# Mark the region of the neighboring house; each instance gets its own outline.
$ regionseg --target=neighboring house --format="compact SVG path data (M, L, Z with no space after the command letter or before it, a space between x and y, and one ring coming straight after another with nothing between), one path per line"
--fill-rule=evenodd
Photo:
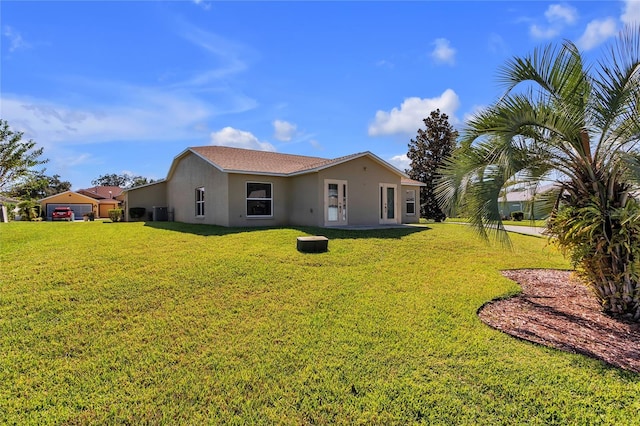
M116 186L96 186L86 189L81 189L77 191L80 194L88 196L99 201L98 213L98 217L108 217L108 210L120 208L123 197L123 188Z
M504 195L499 198L499 207L501 214L504 218L510 218L512 212L523 211L525 220L538 219L543 219L547 217L549 212L545 212L534 204L534 208L533 217L531 217L531 203L539 196L553 189L556 185L550 184L538 188L526 186L514 189L510 188Z
M42 211L46 213L46 218L50 220L53 210L57 207L70 207L74 212L76 219L81 219L84 214L94 212L96 218L104 218L108 217L108 211L112 209L120 208L122 201L114 197L122 198L122 188L116 187L106 186L104 187L95 187L86 189L82 189L76 192L68 191L41 199L39 201Z
M126 219L130 220L130 208L144 208L158 219L166 219L190 223L202 223L233 227L278 226L367 226L384 224L419 223L419 187L425 184L409 179L405 174L370 152L359 153L334 159L329 159L217 146L189 147L174 159L165 179L146 185L124 191Z

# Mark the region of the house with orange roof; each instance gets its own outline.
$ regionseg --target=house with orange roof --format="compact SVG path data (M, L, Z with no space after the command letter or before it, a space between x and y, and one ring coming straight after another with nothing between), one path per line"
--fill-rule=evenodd
M90 188L77 190L78 193L98 200L98 217L108 217L108 210L120 208L122 198L123 188L116 186L95 186Z
M94 213L96 218L109 218L108 210L120 208L123 197L122 193L123 189L116 186L96 186L91 188L83 189L76 191L66 191L62 193L53 195L39 200L42 212L45 212L46 218L50 219L53 211L57 207L70 207L74 212L76 219L81 219L86 213Z
M151 213L155 220L172 220L189 223L201 223L232 227L283 226L317 226L321 227L368 226L390 224L415 223L419 222L419 187L425 184L409 179L407 175L372 153L367 151L333 159L295 155L218 146L200 146L187 149L175 157L165 179L124 191L125 218L132 220L131 210Z

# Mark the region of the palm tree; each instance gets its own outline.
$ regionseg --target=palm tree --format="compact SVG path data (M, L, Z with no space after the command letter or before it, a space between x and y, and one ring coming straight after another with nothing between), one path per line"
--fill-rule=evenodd
M509 242L499 214L498 197L505 184L514 180L540 186L555 180L558 189L548 200L552 206L547 232L572 260L598 298L605 312L640 319L640 208L638 200L640 184L640 88L640 26L625 28L610 45L603 58L594 66L588 66L578 48L570 41L537 49L527 56L514 58L499 70L499 80L506 88L504 96L468 121L460 147L445 166L437 189L439 199L450 211L460 207L470 214L472 226L485 238L495 237L504 242Z

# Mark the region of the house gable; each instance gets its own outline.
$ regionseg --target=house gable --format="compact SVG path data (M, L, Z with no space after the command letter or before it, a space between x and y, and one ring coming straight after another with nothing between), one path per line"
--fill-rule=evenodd
M75 204L79 202L97 204L97 200L96 199L80 193L71 191L67 191L47 197L46 197L38 201L40 204L47 203L52 203L54 202L59 203L58 200L61 202L68 199L70 200L72 196Z

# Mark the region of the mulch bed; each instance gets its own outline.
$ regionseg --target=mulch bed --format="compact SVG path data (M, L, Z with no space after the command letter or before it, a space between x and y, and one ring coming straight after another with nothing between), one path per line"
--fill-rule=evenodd
M598 302L587 287L569 271L551 270L539 270L515 270L503 271L503 275L519 283L523 290L521 294L508 299L490 302L480 309L479 316L482 321L492 327L519 338L572 353L579 353L599 359L611 365L640 374L640 324L614 318L601 312Z

